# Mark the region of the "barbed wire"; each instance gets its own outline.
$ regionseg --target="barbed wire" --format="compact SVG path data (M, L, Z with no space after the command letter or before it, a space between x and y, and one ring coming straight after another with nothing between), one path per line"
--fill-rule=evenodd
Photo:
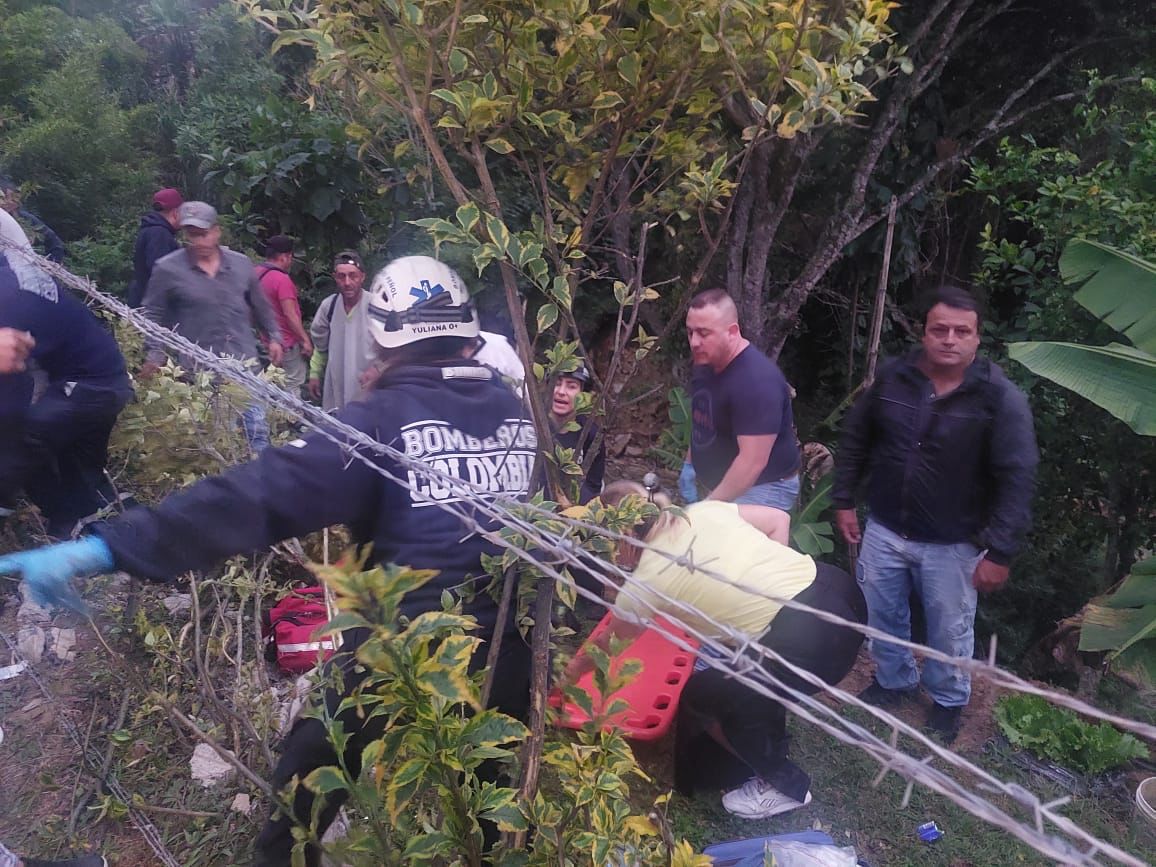
M467 528L507 547L493 532L479 524L471 510L521 531L530 542L588 560L588 565L610 565L613 574L622 579L626 574L578 546L572 536L546 534L523 513L654 551L675 564L777 604L814 615L823 621L853 629L869 638L878 639L982 677L1002 688L1037 695L1081 714L1110 723L1156 743L1156 726L1110 713L1069 695L1044 688L994 665L994 651L984 660L958 658L932 647L896 637L878 629L744 583L694 562L692 548L684 555L674 555L625 534L521 500L481 489L455 475L448 474L377 439L287 392L250 370L241 359L215 355L97 288L89 279L80 277L48 259L31 254L43 270L101 304L153 340L242 386L250 395L276 407L306 425L391 482L410 490L409 478L392 472L369 455L384 457L470 501L469 509L455 503L434 501L436 506L457 516ZM0 238L0 248L20 249L17 245Z
M1004 688L1039 695L1084 714L1107 721L1154 741L1156 728L1105 712L1069 696L1035 686L995 666L993 654L987 661L958 659L925 646L895 638L870 627L736 581L694 562L692 549L682 556L672 555L605 528L528 503L481 490L381 442L285 392L248 370L241 360L216 356L156 323L53 262L37 257L39 266L59 280L90 297L158 343L241 386L252 397L272 405L306 425L390 481L412 491L412 484L365 453L388 458L399 466L438 483L471 504L467 507L435 500L433 504L457 516L471 533L478 533L551 578L567 584L584 597L606 607L601 597L576 584L563 566L574 565L639 602L647 610L671 620L721 656L715 659L703 654L706 664L726 673L757 692L775 700L840 741L861 748L884 767L876 785L890 769L909 779L905 802L915 781L941 794L974 815L1010 833L1042 853L1069 863L1096 864L1095 855L1101 852L1126 865L1143 865L1142 861L1097 838L1056 812L1066 799L1045 803L1018 784L1006 783L931 740L896 717L822 681L734 629L677 600L665 597L664 604L709 624L733 643L728 645L695 629L636 593L632 575L579 546L573 533L584 530L653 550L674 563L782 605L976 673ZM893 729L889 744L816 699L787 685L758 663L757 656L771 660L845 704L861 708ZM935 756L980 779L982 789L1006 796L1032 812L1032 825L1020 822L929 763ZM897 749L900 731L931 751L920 760ZM522 546L477 521L479 513L525 538ZM1090 847L1083 853L1067 841L1045 832L1044 820ZM686 641L650 617L649 624L684 649L692 649ZM536 516L567 528L555 534L533 523ZM663 596L650 586L645 594Z

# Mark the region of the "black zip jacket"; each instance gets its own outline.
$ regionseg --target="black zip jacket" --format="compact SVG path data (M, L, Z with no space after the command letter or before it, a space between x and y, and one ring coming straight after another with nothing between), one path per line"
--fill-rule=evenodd
M495 529L495 524L473 508L472 503L500 496L521 499L527 494L537 443L533 425L522 417L521 403L490 369L466 361L453 365L415 365L388 372L382 385L365 400L348 404L337 416L344 422L436 469L474 484L477 494L464 501L443 486L381 455L375 458L382 468L408 482L408 488L388 480L318 433L281 447L265 449L257 459L175 493L154 508L136 508L98 530L112 551L118 568L148 579L166 581L190 570L207 568L233 555L259 550L288 537L301 536L334 524L349 525L357 542L373 542L372 561L440 571L436 578L405 596L401 613L410 617L439 608L442 591L471 590L469 578L488 580L481 567L481 555L498 553L498 548L479 533ZM463 607L488 632L496 623L497 605L489 593L475 593ZM451 504L466 515L465 520L436 504Z
M973 542L988 551L987 559L1005 566L1019 550L1032 521L1030 512L1038 454L1027 397L990 361L978 358L967 370L961 386L937 399L931 382L916 366L921 349L883 367L872 387L857 400L845 418L836 463L832 502L836 509L853 509L860 487L866 482L870 519L911 540L943 544Z
M152 211L145 213L140 220L140 225L134 245L133 264L133 278L126 297L126 303L132 307L140 307L155 264L159 259L180 248L176 235L176 231L160 212Z

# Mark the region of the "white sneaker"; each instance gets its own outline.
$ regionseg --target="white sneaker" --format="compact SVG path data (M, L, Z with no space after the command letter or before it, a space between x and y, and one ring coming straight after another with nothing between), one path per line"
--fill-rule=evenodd
M807 792L802 802L789 798L759 777L753 777L739 788L726 792L722 798L722 804L727 811L742 818L753 819L766 818L793 810L806 805L812 800L811 791Z

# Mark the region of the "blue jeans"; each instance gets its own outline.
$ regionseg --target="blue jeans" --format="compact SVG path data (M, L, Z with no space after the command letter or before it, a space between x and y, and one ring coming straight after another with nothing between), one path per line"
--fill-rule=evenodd
M254 455L266 448L270 445L270 433L264 405L258 401L250 404L242 411L241 422L247 440Z
M911 638L910 597L913 588L922 601L927 623L927 646L958 658L971 658L974 650L974 624L977 596L972 577L983 552L970 542L951 545L910 541L874 521L868 522L863 535L857 567L857 579L868 605L869 625L906 641ZM887 689L905 689L917 686L921 679L912 653L907 649L873 638L869 645L877 667L876 680ZM929 658L923 663L922 684L934 701L944 707L966 706L970 696L970 676L959 668Z
M800 477L796 475L785 479L753 486L734 500L735 504L743 504L767 506L789 512L793 510L798 500L800 489Z

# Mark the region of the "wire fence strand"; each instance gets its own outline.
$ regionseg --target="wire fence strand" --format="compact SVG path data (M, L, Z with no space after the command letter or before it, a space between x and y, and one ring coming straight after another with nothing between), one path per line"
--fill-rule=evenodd
M275 407L332 442L390 482L406 488L418 499L409 475L436 482L453 493L452 501L432 504L457 516L469 533L479 533L547 577L569 584L580 596L610 608L600 595L575 584L566 568L581 569L601 583L631 597L650 612L649 625L685 649L692 649L682 638L654 619L660 614L720 656L702 660L759 693L782 703L795 714L843 743L858 747L882 765L876 784L891 770L913 783L918 782L1049 857L1071 864L1099 864L1098 854L1133 867L1145 861L1099 839L1059 812L1066 799L1046 803L1018 784L1003 781L894 716L818 679L731 627L678 600L664 597L661 611L653 604L654 588L639 595L632 575L580 546L579 534L598 533L614 542L630 541L711 578L877 639L905 647L922 656L947 662L1005 689L1041 696L1056 704L1109 723L1156 743L1156 727L1104 711L1073 697L1032 684L986 660L959 659L807 605L751 587L694 562L693 551L676 557L581 519L564 516L541 506L479 490L461 479L442 472L375 439L281 389L247 369L241 360L216 356L148 318L55 263L36 256L42 269L137 328L150 340L242 387L251 397ZM892 730L889 743L811 695L789 686L766 669L765 662L775 662L842 704L860 708ZM1005 797L1030 815L1022 821L986 798L981 792ZM931 764L937 760L976 780L973 789ZM918 758L897 748L900 734L914 741L924 757ZM535 518L564 529L559 532L537 525ZM710 635L687 623L709 623ZM1067 837L1050 832L1045 821Z

